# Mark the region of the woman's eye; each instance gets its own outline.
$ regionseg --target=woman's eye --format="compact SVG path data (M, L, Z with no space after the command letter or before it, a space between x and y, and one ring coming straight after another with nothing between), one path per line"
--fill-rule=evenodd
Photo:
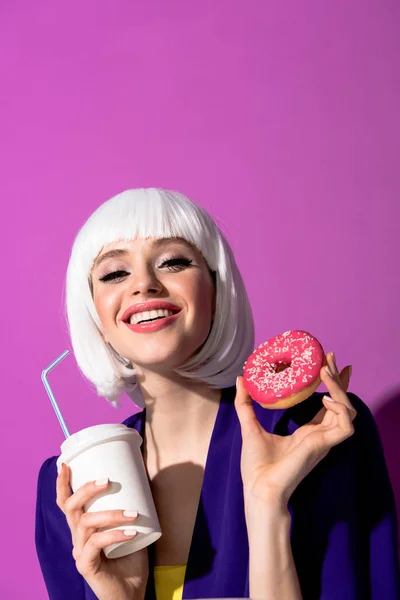
M166 267L173 270L180 270L182 266L188 266L194 261L185 257L178 257L166 260L159 266ZM129 275L129 273L123 270L116 270L118 271L111 272L100 278L100 282L110 282L108 281L116 282L120 281L127 275Z
M175 269L175 267L185 266L189 266L193 261L192 260L185 257L174 257L176 258L169 259L165 261L161 264L161 267L168 265L169 268L171 268Z
M121 280L124 276L129 274L125 271L121 270L116 270L118 271L111 272L100 278L100 281L104 282L113 281L113 282Z

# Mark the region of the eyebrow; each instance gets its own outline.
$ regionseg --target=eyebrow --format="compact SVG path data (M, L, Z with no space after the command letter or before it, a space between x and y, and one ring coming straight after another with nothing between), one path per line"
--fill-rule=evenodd
M127 256L131 253L129 249L118 248L120 249L113 249L104 253L95 260L92 269L92 271L101 265L102 263L108 259L118 257ZM152 247L156 248L175 242L182 242L186 244L192 245L184 239L179 237L174 237L172 238L158 238L152 242Z

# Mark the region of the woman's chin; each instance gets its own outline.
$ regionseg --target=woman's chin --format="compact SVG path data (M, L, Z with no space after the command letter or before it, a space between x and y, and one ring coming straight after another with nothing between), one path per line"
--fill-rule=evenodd
M122 354L129 359L133 367L138 370L138 373L147 371L165 375L173 372L173 370L179 368L199 353L206 342L203 337L199 340L202 344L193 344L193 339L190 340L181 338L175 340L171 343L143 344L141 351L140 356L133 356L129 357L129 354Z

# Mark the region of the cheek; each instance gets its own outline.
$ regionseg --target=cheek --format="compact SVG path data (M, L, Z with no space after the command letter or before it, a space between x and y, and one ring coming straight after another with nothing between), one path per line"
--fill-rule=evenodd
M114 318L115 309L116 303L116 294L110 293L105 294L98 294L94 299L95 306L100 319L103 324L110 320Z
M194 292L195 296L195 301L197 310L206 317L208 318L211 313L212 309L213 299L214 290L212 282L205 278L203 278L198 284L197 288Z

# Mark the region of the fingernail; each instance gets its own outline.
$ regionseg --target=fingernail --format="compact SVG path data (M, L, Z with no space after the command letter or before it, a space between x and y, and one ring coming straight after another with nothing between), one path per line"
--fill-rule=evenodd
M236 380L236 389L238 389L239 379L239 377L237 377Z
M329 367L330 366L325 366L325 369L330 377L333 378L333 375Z
M126 528L123 532L125 536L129 537L133 537L137 534L137 530L127 529Z
M334 352L331 352L331 355L333 360L336 366L336 358Z
M349 368L349 378L351 376L352 372L352 365L350 365Z
M100 487L101 486L106 486L104 485L108 484L109 480L108 478L104 478L104 479L97 480L95 481L95 485Z
M123 513L125 517L134 518L138 516L138 511L124 510Z
M335 402L335 400L330 397L326 395L324 395L323 398L330 402Z

